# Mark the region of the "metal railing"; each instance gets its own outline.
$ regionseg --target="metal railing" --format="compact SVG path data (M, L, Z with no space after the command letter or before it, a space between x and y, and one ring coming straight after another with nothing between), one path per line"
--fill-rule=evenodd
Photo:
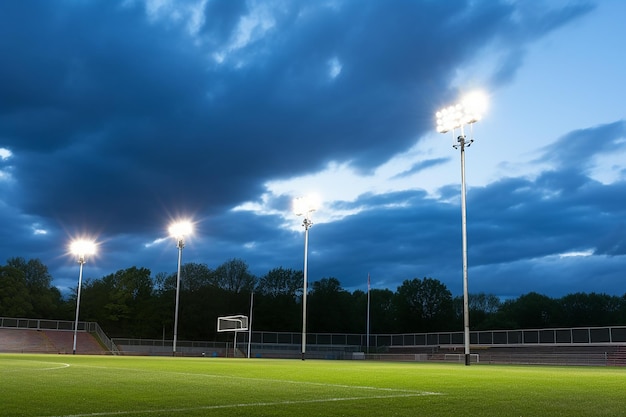
M626 326L607 326L603 327L589 327L534 329L504 330L474 331L470 332L470 341L471 345L492 346L541 345L587 345L610 344L626 344ZM452 332L417 333L399 334L374 334L369 336L369 346L373 348L409 346L456 346L465 344L463 331ZM307 344L317 345L368 346L366 334L309 333L307 337ZM252 343L273 344L301 344L301 333L266 332L252 331ZM248 342L248 332L242 332L240 342Z
M566 345L574 346L587 345L626 345L626 326L606 326L602 327L588 327L533 329L470 331L470 343L475 346ZM357 347L361 349L368 345L373 349L393 347L425 347L436 346L447 347L464 345L464 331L452 332L417 333L399 334L373 334L369 336L369 345L366 334L310 333L306 335L308 345L326 346ZM139 344L158 346L172 346L172 341L164 339L119 339L111 340L96 322L79 322L77 331L95 333L106 347L113 353L119 353L118 344L130 345ZM0 317L0 328L33 329L74 331L74 322L70 321ZM302 333L251 331L251 343L265 345L301 345ZM200 348L219 347L223 346L223 342L191 341L179 341L180 347ZM238 332L237 344L248 343L249 332Z

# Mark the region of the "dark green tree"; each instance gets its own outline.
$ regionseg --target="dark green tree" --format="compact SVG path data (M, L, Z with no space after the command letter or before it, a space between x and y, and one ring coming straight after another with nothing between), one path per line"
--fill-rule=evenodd
M206 264L188 263L181 266L181 283L179 313L179 337L191 340L206 340L211 334L214 339L216 332L216 321L225 298L230 298L230 294L218 286L215 270L210 269ZM169 310L168 308L170 327L173 333L175 301L175 291L176 273L173 273L168 281L172 283L171 289L168 293Z
M256 291L261 294L266 296L275 297L283 295L296 299L301 295L303 286L303 272L280 267L271 270L259 280Z
M455 323L452 296L450 292L443 283L435 279L429 278L420 279L416 278L412 280L405 280L396 293L395 301L399 323L399 331L404 332L422 332L452 330L459 327L459 324Z
M619 298L619 305L618 322L616 322L620 325L626 325L626 294L623 295L623 296Z
M492 294L481 293L475 294L470 293L468 298L469 304L469 310L470 326L472 330L484 330L498 328L503 328L498 325L497 315L502 303L498 297ZM456 320L461 323L463 319L463 296L453 298Z
M395 293L388 289L371 289L370 294L370 331L372 334L377 333L394 333L398 331L398 324L397 309L395 305Z
M606 294L602 294L592 293L588 294L582 293L574 293L561 298L558 302L561 312L561 321L556 325L563 326L592 326L617 325L620 321L620 298L615 296L610 296Z
M98 321L112 336L137 337L144 337L154 333L156 324L152 315L157 307L152 301L153 291L153 283L148 269L132 267L106 276L99 280L86 280L81 295L81 316L83 320L89 320Z
M27 261L23 258L19 257L15 257L7 260L7 266L12 267L20 271L28 292L28 296L29 302L32 307L31 316L33 317L51 319L62 319L67 318L64 313L62 296L60 292L52 283L53 279L46 266L38 259L31 259Z
M181 266L181 289L184 291L194 291L214 284L215 280L215 271L210 269L206 264L192 263L186 263ZM172 278L175 287L176 274L173 274Z
M214 281L215 285L227 291L234 293L239 293L243 292L250 293L254 288L256 284L256 277L249 272L249 268L246 262L238 258L234 258L225 262L216 268L214 275Z
M326 332L349 333L355 331L355 327L352 314L354 310L351 294L342 288L339 279L332 278L324 278L318 281L313 282L311 286L311 291L308 297L307 304L308 309L307 314L307 328L312 332ZM360 332L364 329L361 325Z
M301 306L299 302L303 286L303 272L280 267L271 270L259 280L255 294L253 326L255 330L278 331L288 331L293 332L298 331L301 325Z
M24 318L33 317L34 311L33 307L31 303L28 288L24 279L24 273L15 267L9 266L0 266L0 315L8 317Z
M521 296L514 300L508 300L503 303L498 313L498 320L503 323L507 324L506 328L535 328L554 327L558 321L559 313L560 308L557 301L540 293L532 292Z

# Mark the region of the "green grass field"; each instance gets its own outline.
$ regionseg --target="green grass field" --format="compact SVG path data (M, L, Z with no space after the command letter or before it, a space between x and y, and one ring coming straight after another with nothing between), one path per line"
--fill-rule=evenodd
M626 368L509 366L444 364L347 361L138 357L0 354L0 416L131 416L369 416L373 417L396 416L626 416Z

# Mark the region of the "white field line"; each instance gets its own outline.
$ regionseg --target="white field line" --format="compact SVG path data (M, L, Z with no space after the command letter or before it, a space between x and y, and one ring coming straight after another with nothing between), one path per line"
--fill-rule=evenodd
M41 368L21 367L17 366L10 369L3 369L2 371L3 373L12 372L36 371L55 370L66 368L72 365L65 363L51 362L31 360L18 360L13 360L13 362L19 362L23 363L25 362L30 363L53 364L57 366ZM5 362L4 360L1 362Z
M325 398L305 400L288 400L272 402L241 403L233 404L211 405L186 408L158 409L147 410L100 412L91 413L40 417L84 417L115 416L162 413L181 413L202 410L229 409L247 407L262 407L282 405L291 405L346 401L355 401L373 399L384 399L443 395L443 393L381 387L348 385L344 384L332 384L316 382L238 376L155 370L140 370L122 367L111 367L76 364L72 366L76 368L83 367L107 370L138 371L148 373L164 373L189 377L243 380L256 382L294 384L325 387L381 392L385 394L369 396L356 396Z
M376 399L386 399L427 396L434 395L441 395L440 393L430 392L416 392L412 393L389 395L380 395L365 397L342 397L294 401L288 400L284 401L270 402L243 403L206 406L202 406L190 408L157 409L149 410L119 411L78 414L54 416L39 416L42 417L86 417L109 416L162 413L180 413L203 410L227 409L249 407L261 407L287 405L294 405L333 402L346 401L354 401ZM360 387L365 388L378 389L373 387Z
M86 367L104 369L153 373L164 373L189 377L229 379L262 382L309 385L314 386L369 390L388 392L404 393L411 395L439 395L442 393L403 389L379 387L338 384L331 384L318 382L289 380L251 377L238 376L214 374L210 374L183 372L156 370L135 369L120 367L109 367L85 365L74 365L74 367Z

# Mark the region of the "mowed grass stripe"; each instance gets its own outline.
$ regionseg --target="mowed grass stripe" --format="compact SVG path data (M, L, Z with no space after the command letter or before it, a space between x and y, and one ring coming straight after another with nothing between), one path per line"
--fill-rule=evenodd
M306 381L300 381L284 379L277 379L239 376L220 374L194 373L170 371L159 371L144 369L134 369L138 372L155 373L167 373L174 376L193 377L226 379L239 380L249 382L254 382L265 383L272 382L277 383L319 386L326 388L340 388L366 390L389 392L407 393L410 395L438 395L441 393L419 391L404 389L378 387L340 384ZM86 367L104 370L114 370L125 371L129 368L107 367L83 365L75 365L81 367Z
M65 357L72 365L61 372L34 374L26 378L27 391L19 392L19 385L12 387L18 391L13 398L36 391L42 394L28 400L28 407L36 411L22 414L25 404L18 404L12 409L9 401L2 409L3 415L64 415L167 414L180 410L185 412L268 404L275 406L346 400L412 397L432 394L381 387L290 380L282 377L292 375L298 375L300 367L296 361L281 361L279 372L268 372L266 378L229 375L227 371L254 371L255 367L266 365L268 361L255 361L250 369L248 361L230 360L163 358L140 358L84 357ZM29 363L28 356L23 356L21 362ZM221 374L206 373L217 369Z
M80 417L125 415L167 413L170 415L173 413L186 413L194 411L227 409L253 407L270 407L322 403L348 401L373 400L401 398L425 396L430 395L437 395L437 393L405 393L407 394L387 395L382 395L351 397L341 397L299 401L295 400L274 402L251 403L229 404L206 406L200 406L192 408L175 408L158 410L121 411L66 415L52 416L38 416L41 417Z
M511 366L472 365L419 363L389 363L374 361L316 361L249 359L127 357L64 355L0 355L0 416L112 416L117 415L140 416L290 416L349 416L372 417L403 416L491 416L506 417L535 416L626 416L626 368ZM53 369L55 363L71 366ZM21 364L26 371L15 372Z

